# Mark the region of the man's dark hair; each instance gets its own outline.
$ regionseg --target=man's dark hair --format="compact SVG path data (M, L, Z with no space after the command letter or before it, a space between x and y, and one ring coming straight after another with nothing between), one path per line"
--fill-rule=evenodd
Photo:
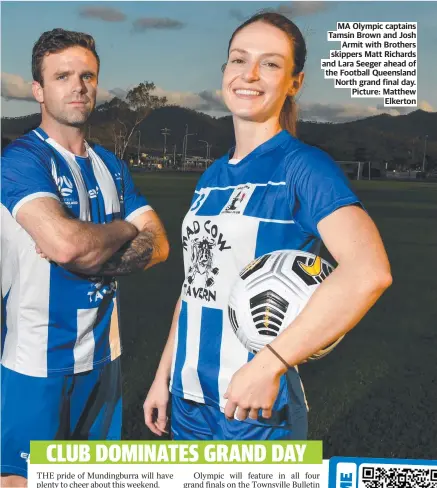
M46 55L60 52L68 48L78 46L85 48L91 51L96 58L99 70L100 64L100 60L96 51L95 40L91 35L79 32L65 30L61 28L57 28L50 31L44 32L36 42L34 45L32 52L32 73L33 79L43 85L42 67L43 60Z

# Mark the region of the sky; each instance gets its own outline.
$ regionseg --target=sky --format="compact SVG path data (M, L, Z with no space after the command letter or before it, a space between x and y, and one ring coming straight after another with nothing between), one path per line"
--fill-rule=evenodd
M89 33L95 38L101 62L99 81L99 101L105 101L116 95L121 95L140 82L151 81L157 86L155 95L166 95L170 102L217 116L227 115L221 99L221 66L226 60L227 45L232 32L245 18L262 9L276 10L286 14L299 26L306 40L308 55L305 67L305 83L298 100L303 120L342 122L384 113L398 115L419 108L429 111L437 111L437 64L435 54L437 42L437 2L395 1L383 2L322 1L288 2L225 2L187 1L170 2L138 1L134 2L60 1L1 2L1 108L3 117L21 116L39 111L38 105L31 100L31 53L33 45L42 32L58 27ZM327 41L327 30L336 30L336 22L418 22L418 107L393 109L382 107L383 100L375 98L361 99L351 98L349 89L334 88L334 80L324 79L324 73L320 66L321 59L329 58L329 51L340 47L338 43Z

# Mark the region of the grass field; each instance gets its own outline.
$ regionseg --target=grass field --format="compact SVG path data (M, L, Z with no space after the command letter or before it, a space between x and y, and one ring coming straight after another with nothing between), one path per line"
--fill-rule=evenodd
M310 438L324 440L324 458L339 455L437 459L437 286L433 273L437 273L437 184L417 182L360 181L352 183L366 208L379 227L391 261L394 283L378 303L330 356L321 361L301 366L301 372L311 410L309 418ZM136 182L161 216L167 229L171 246L171 255L167 262L139 275L123 279L120 284L122 313L124 356L124 439L153 439L152 434L145 428L142 415L142 404L153 377L165 342L182 281L182 250L180 242L180 226L199 175L181 174L170 175L148 174L136 176Z

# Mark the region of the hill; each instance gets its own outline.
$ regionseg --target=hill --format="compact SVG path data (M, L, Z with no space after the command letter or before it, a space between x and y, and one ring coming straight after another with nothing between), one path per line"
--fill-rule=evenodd
M351 160L362 159L376 161L386 161L398 164L420 163L423 157L424 143L424 136L428 135L427 148L428 164L431 168L437 166L437 113L417 110L406 115L394 116L383 114L345 123L334 124L300 121L298 126L299 138L305 142L319 147L338 160ZM162 154L164 139L160 130L167 127L171 132L167 139L167 152L173 152L174 144L178 153L182 151L182 143L187 123L190 134L195 134L188 138L188 154L205 156L206 146L198 140L208 141L212 145L211 154L216 159L234 144L232 118L229 116L217 118L192 110L176 106L166 106L153 112L143 122L140 127L141 150L148 153ZM40 124L40 114L34 114L23 117L11 118L2 118L2 139L4 143L21 135ZM90 138L109 148L113 148L113 136L111 127L102 114L97 111L90 117ZM138 137L136 133L129 148L132 153L137 151Z

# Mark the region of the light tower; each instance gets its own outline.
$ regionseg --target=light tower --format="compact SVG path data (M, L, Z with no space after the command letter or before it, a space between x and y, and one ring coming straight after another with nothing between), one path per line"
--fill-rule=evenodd
M165 162L166 154L166 142L167 134L168 136L171 132L171 130L166 128L162 129L161 128L161 132L164 137L164 146L163 159Z

